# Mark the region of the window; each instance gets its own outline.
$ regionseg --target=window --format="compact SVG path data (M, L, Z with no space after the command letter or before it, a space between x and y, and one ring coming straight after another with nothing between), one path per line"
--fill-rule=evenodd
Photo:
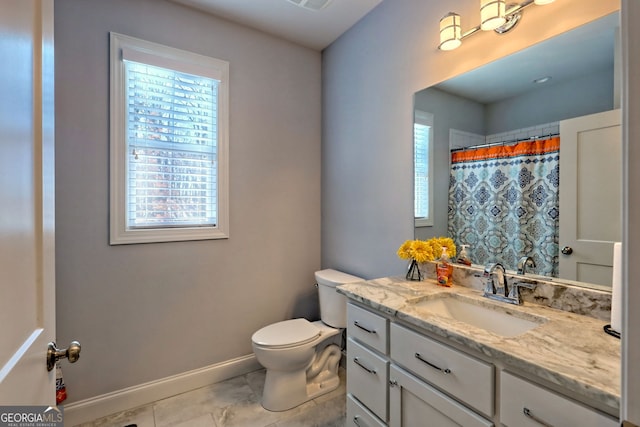
M111 32L111 173L110 234L111 244L122 244L228 238L228 196L227 163L228 141L228 62L117 34Z
M414 120L414 207L415 227L429 226L433 226L433 214L432 165L433 135L433 115L416 109Z

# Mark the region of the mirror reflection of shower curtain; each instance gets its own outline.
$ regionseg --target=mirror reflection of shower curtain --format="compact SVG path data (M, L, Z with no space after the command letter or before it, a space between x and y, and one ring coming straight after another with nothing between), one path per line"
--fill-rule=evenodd
M531 256L537 264L534 273L558 277L559 191L559 136L544 140L526 141L511 145L479 148L451 153L451 162L448 215L448 234L458 244L470 244L469 254L473 263L483 265L490 262L502 262L507 269L515 270L520 256Z

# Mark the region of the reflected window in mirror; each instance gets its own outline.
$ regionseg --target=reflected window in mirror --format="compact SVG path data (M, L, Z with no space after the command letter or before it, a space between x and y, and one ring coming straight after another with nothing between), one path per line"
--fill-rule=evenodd
M414 214L416 227L433 226L433 201L432 176L433 170L432 166L433 156L433 114L416 109L414 118Z
M449 229L450 149L558 133L562 134L562 163L558 205L559 221L556 249L571 248L567 253L558 253L558 276L554 281L600 289L610 288L613 274L613 242L621 241L621 183L620 149L622 138L618 136L620 99L616 58L620 57L619 46L615 41L619 30L619 14L613 13L505 57L433 85L416 93L413 101L414 109L432 113L432 151L429 181L433 225L429 227L415 225L414 236L420 240L441 235L455 236ZM508 238L509 245L491 259L505 263L508 254L517 250L516 261L522 256L544 256L538 248L542 243L527 248ZM480 270L485 259L477 254L483 245L465 237L457 237L457 244L471 244L467 253ZM571 133L560 129L575 120L586 125ZM544 85L532 83L541 76L552 76ZM467 145L466 136L475 135L480 141ZM465 193L467 198L482 197L482 192ZM533 222L528 221L526 233L534 234ZM539 126L546 128L532 133L523 131ZM558 128L552 132L547 131L546 124L554 124ZM582 147L577 152L570 149L574 141ZM513 221L497 221L507 229ZM612 121L603 125L600 120L610 116ZM607 231L606 237L594 235ZM465 137L465 144L456 137ZM586 249L587 242L594 248ZM490 211L488 218L495 218Z

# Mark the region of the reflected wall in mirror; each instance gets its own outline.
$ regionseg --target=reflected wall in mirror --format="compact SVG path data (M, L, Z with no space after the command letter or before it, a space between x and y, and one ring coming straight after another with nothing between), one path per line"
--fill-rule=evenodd
M613 242L621 240L621 184L619 118L619 98L615 55L619 18L617 12L511 55L416 93L414 98L415 126L430 117L426 147L428 155L422 158L418 150L419 133L414 129L415 166L415 236L418 240L448 234L458 245L467 244L472 263L502 262L511 270L516 270L517 262L524 256L531 256L537 265L531 272L591 286L611 286ZM471 160L469 164L452 163L452 149L455 156ZM582 242L596 239L598 243L591 249L581 246ZM541 212L531 213L529 207L537 207ZM482 169L489 164L498 168Z

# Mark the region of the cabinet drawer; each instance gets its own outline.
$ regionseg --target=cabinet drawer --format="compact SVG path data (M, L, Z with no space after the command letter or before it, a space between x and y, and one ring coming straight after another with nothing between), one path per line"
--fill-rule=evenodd
M389 427L429 426L446 427L490 427L494 426L493 422L484 418L417 378L392 364L390 368L390 386L389 397L390 401L389 416Z
M494 415L494 369L493 365L481 361L427 337L423 336L404 327L392 324L390 330L391 359L398 364L461 401L490 417Z
M500 419L502 424L509 427L538 427L545 425L556 427L569 426L592 427L614 427L618 425L616 421L596 411L530 382L519 378L506 372L500 372Z
M388 361L350 338L347 341L347 391L368 408L376 415L386 422L388 413L387 408L388 372Z
M347 395L346 412L346 418L345 427L385 427L385 425L351 395Z
M347 310L347 327L348 335L367 345L383 354L388 354L388 321L383 317L349 303Z

